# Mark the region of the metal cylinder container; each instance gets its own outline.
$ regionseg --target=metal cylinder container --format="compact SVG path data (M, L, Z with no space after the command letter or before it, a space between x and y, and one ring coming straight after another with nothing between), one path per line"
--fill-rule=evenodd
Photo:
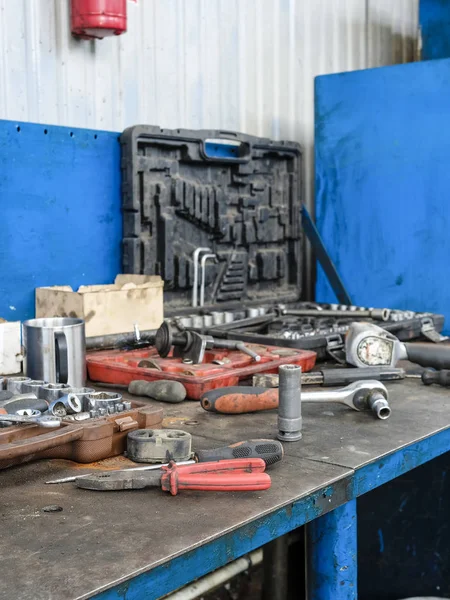
M279 366L279 395L278 418L278 432L277 436L280 441L290 442L300 440L302 436L301 391L301 376L302 370L300 366L287 364Z
M26 321L22 324L24 352L24 370L27 377L37 380L44 380L53 383L68 384L75 387L84 387L86 379L85 334L85 325L83 319L71 318L40 318Z
M234 313L230 311L226 311L225 313L224 311L224 323L230 323L234 321Z

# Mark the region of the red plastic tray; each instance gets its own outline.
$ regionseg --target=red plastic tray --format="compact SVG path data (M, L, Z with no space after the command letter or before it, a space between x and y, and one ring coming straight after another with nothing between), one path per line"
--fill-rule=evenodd
M155 348L148 348L126 351L121 350L93 352L87 355L87 364L89 377L92 381L125 385L136 379L152 381L162 379L179 381L186 387L188 399L200 399L205 392L216 388L233 386L257 373L277 373L281 364L296 364L301 366L303 371L310 371L315 365L316 353L312 351L255 344L246 344L261 356L260 362L255 362L247 355L239 351L219 349L206 350L203 363L192 365L183 364L181 358L160 358ZM145 359L151 359L162 369L138 367L139 362ZM213 360L226 361L223 365L212 364Z

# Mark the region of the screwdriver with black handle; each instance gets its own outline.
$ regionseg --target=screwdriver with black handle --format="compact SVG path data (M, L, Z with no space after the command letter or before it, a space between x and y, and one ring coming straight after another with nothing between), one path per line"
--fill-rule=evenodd
M446 369L440 370L436 370L431 368L427 368L422 372L421 377L423 384L428 385L436 384L440 385L444 387L450 387L450 370Z
M240 458L259 458L263 459L267 467L281 460L284 455L284 450L282 445L278 440L264 439L254 439L243 441L227 446L206 450L198 450L194 455L194 459L177 463L180 465L188 465L197 462L210 462ZM169 465L168 464L161 464L147 465L143 467L133 467L125 469L115 470L111 470L111 472L121 471L122 472L140 470L156 470ZM83 475L78 475L47 481L46 484L55 484L72 482L81 477L86 477L92 475L91 471L90 473Z

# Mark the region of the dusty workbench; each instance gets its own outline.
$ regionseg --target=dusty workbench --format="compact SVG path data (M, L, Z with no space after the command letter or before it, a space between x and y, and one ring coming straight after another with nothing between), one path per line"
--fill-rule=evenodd
M45 485L46 480L73 474L73 466L64 460L42 461L2 471L0 496L2 576L0 580L0 598L37 600L97 597L108 599L155 599L307 522L312 545L309 560L309 585L315 600L356 598L356 497L450 450L450 391L436 386L427 388L415 379L388 385L391 397L392 415L388 421L378 421L369 413L358 413L339 405L303 405L303 440L285 445L286 456L283 462L271 468L272 488L263 492L235 493L183 492L174 498L157 490L100 493L77 489L73 484ZM196 401L165 406L165 426L187 430L194 435L194 448L209 448L255 437L274 438L276 431L276 412L269 412L250 415L228 416L206 413ZM48 504L62 507L61 512L43 512Z

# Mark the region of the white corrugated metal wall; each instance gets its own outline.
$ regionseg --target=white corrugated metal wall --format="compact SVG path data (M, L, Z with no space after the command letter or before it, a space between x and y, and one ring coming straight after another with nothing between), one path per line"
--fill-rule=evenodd
M313 134L313 79L315 75L414 60L417 35L418 0L140 0L128 3L129 28L125 35L100 41L76 41L70 35L69 0L0 0L0 118L112 130L120 130L135 123L147 123L170 127L230 129L274 138L297 140L305 147L307 190L310 198Z

